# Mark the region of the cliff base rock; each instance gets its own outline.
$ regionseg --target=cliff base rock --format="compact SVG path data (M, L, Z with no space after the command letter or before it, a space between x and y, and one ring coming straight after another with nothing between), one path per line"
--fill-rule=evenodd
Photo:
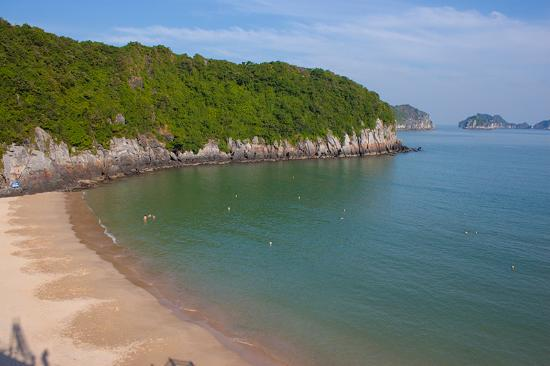
M135 139L115 138L111 140L109 150L99 146L95 152L85 151L73 154L65 142L57 142L42 128L36 127L34 142L27 145L11 145L2 157L3 168L0 178L0 195L10 195L54 190L83 188L92 186L102 181L158 169L189 165L237 162L358 156L383 154L408 151L397 138L394 126L384 126L379 120L374 130L365 129L358 135L345 135L342 141L330 133L326 137L313 140L308 139L292 144L286 140L279 141L269 144L257 137L247 140L227 140L228 152L221 151L215 141L210 141L196 153L189 151L170 151L160 142L154 138L142 135ZM15 182L20 183L20 188L11 188Z

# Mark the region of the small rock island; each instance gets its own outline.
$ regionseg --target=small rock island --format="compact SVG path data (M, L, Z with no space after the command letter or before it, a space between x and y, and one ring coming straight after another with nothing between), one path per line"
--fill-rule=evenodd
M429 114L414 107L405 103L404 105L400 105L392 106L393 111L396 118L396 128L399 130L431 130L434 126Z
M531 128L536 129L550 130L550 120L544 120L542 121L537 123Z
M513 123L507 122L504 118L499 115L495 115L483 114L478 113L477 115L471 116L460 122L459 121L458 127L464 129L528 129L532 127L527 123Z

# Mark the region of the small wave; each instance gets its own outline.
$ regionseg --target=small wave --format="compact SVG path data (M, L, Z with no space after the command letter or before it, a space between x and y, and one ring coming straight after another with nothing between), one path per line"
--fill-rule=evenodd
M111 233L109 232L108 228L104 225L102 223L100 218L98 218L98 222L100 226L104 229L104 234L108 236L112 241L114 244L118 244L116 237Z
M233 340L237 343L243 344L251 347L255 347L255 345L254 344L240 338L233 338Z
M85 202L87 207L92 213L92 214L98 218L98 222L101 227L103 228L104 234L110 238L114 244L118 244L116 237L111 233L105 225L103 225L101 220L99 217L90 206L86 200L85 198L87 194L87 191L83 191L82 194L82 198Z

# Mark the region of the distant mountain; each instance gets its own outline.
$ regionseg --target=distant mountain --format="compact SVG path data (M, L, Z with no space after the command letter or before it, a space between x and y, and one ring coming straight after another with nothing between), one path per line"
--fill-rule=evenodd
M433 123L431 119L429 114L416 108L410 105L406 104L402 105L392 106L396 119L396 126L398 130L428 130L433 129Z
M550 130L550 120L545 120L540 122L539 122L532 126L534 127L531 128L538 129L543 129Z
M518 124L514 123L510 123L505 120L499 115L479 114L471 116L460 122L457 127L465 129L528 129L532 127L527 123L522 123Z

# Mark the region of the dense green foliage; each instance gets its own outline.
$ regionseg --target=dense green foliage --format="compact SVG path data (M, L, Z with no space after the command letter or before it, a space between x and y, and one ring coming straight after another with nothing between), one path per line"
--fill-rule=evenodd
M196 150L209 139L244 138L259 136L271 141L276 139L321 136L330 130L338 134L373 126L377 118L391 124L395 120L390 106L380 100L377 94L348 79L320 69L306 69L279 62L256 64L250 63L236 64L229 62L175 54L163 46L147 47L133 42L121 48L94 42L79 42L47 33L40 29L26 25L14 26L0 19L0 140L2 144L18 142L30 136L33 128L39 126L78 149L89 148L100 144L106 147L113 136L135 136L140 133L150 133L167 142L170 148ZM116 115L124 115L125 122L116 123Z

